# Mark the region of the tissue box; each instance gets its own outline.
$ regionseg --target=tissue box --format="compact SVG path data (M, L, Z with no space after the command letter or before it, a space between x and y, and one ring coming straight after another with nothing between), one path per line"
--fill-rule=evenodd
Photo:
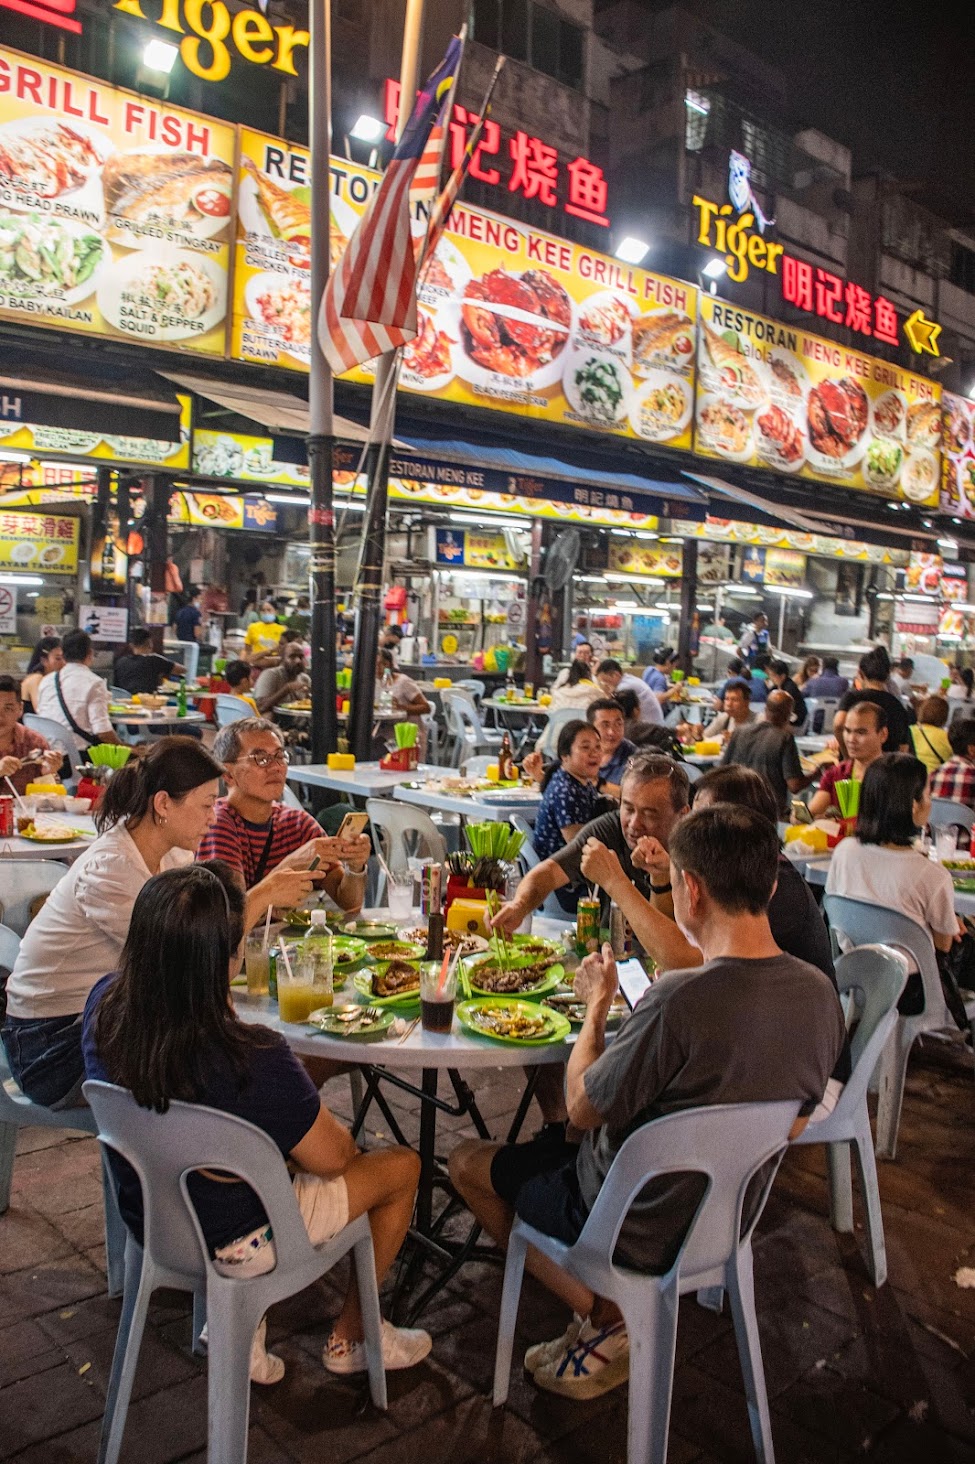
M697 742L693 746L693 751L697 756L716 757L720 755L722 750L722 746L720 742L716 740L705 740Z
M447 912L446 925L448 930L481 935L486 938L490 937L491 932L487 924L488 916L488 907L486 901L468 898L454 898Z
M26 790L27 796L42 795L49 795L62 797L66 796L66 789L62 784L53 782L34 781L28 784Z
M327 765L330 770L355 770L356 762L354 755L347 753L340 753L337 752L328 754L327 761Z
M384 770L405 771L415 770L419 764L418 749L415 745L407 748L401 748L388 753L380 759L379 767Z

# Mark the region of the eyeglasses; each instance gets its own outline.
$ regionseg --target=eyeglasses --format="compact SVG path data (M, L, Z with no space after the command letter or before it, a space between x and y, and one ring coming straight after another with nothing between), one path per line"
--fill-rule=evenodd
M291 759L289 751L282 750L273 754L262 751L253 751L246 754L237 761L250 760L260 769L265 769L271 766L278 765L286 767L290 764Z

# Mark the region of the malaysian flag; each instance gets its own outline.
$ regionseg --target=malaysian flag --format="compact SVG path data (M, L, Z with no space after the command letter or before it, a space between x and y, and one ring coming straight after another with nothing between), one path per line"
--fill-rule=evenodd
M416 243L421 272L432 256L448 222L451 211L478 147L485 122L490 112L492 97L506 58L501 55L498 60L478 118L467 143L462 158L450 175L431 212L426 236Z
M417 333L416 284L417 266L411 233L411 215L416 202L430 203L438 189L447 109L462 55L462 41L454 36L441 63L420 92L410 120L373 197L326 286L319 313L318 330L322 351L336 375L412 341Z

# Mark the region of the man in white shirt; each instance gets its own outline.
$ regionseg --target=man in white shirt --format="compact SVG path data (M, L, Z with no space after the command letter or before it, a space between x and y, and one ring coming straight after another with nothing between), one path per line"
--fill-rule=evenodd
M81 752L98 742L116 744L121 740L113 729L108 710L110 697L107 683L90 669L94 658L93 642L88 634L81 630L74 630L63 636L62 647L65 663L61 670L45 676L38 687L37 714L62 725L73 734L75 747Z
M629 673L625 673L619 662L612 658L602 659L597 668L596 677L599 685L607 697L613 697L619 689L632 691L639 701L641 720L654 725L663 725L664 717L660 702L655 694L646 683Z

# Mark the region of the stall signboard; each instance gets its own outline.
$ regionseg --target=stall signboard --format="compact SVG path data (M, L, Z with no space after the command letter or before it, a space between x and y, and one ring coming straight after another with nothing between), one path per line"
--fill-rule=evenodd
M533 417L679 448L690 448L697 290L688 284L640 270L505 217L458 203L419 287L419 336L403 353L399 387L430 397ZM242 361L308 370L312 323L310 293L310 180L308 151L242 127L240 134L239 189L231 355ZM377 184L379 175L335 157L331 163L331 255L337 262ZM372 364L349 373L346 379L372 383ZM413 225L418 237L426 226L418 216Z
M89 604L81 606L78 626L90 634L95 642L122 643L128 639L128 610L123 607L109 607Z
M799 589L805 585L806 571L806 558L804 554L791 550L768 548L765 552L765 573L764 582L766 587Z
M278 462L273 459L273 442L271 438L232 432L197 429L193 436L193 471L204 476L232 480L244 483L251 482L308 489L311 484L308 466Z
M765 572L766 550L750 544L742 553L741 568L741 581L746 584L757 585L764 583Z
M703 542L698 546L697 579L699 584L712 586L725 583L729 579L731 547L727 544Z
M518 568L518 561L512 556L503 532L491 534L452 529L436 529L436 564L445 567L514 570Z
M751 544L800 549L808 554L853 561L889 565L907 565L908 551L867 543L789 529L721 519L709 515L703 523L679 519L670 520L672 532L681 536L729 544Z
M702 455L841 485L924 506L938 506L941 477L941 385L894 364L859 353L796 326L788 326L708 295L701 296L696 405L695 450Z
M941 581L944 569L944 562L940 555L927 552L911 552L905 572L896 576L896 588L912 594L937 595L940 591Z
M941 505L943 511L955 517L966 519L975 519L975 402L944 390L942 398L943 438Z
M614 539L610 541L608 555L608 568L609 572L645 576L679 578L682 572L682 545L645 543L635 540Z
M41 453L63 453L94 460L125 464L166 467L184 471L189 469L192 414L192 400L187 394L177 394L180 405L180 441L176 443L100 433L95 423L92 431L81 431L49 426L0 422L0 448ZM97 408L93 407L93 416L97 416ZM0 240L3 225L0 218ZM51 464L41 464L46 470ZM45 479L43 486L50 486ZM3 287L0 279L0 294Z
M207 355L224 356L235 139L234 126L107 86L101 82L0 47L0 318Z
M943 562L939 587L939 591L943 600L955 603L963 603L968 601L968 577L967 568L964 564L956 562Z
M74 517L6 511L0 511L0 571L52 575L76 575L78 568L79 520Z
M277 513L275 507L258 495L243 496L182 491L171 496L169 522L186 526L260 531L273 534L277 528Z

